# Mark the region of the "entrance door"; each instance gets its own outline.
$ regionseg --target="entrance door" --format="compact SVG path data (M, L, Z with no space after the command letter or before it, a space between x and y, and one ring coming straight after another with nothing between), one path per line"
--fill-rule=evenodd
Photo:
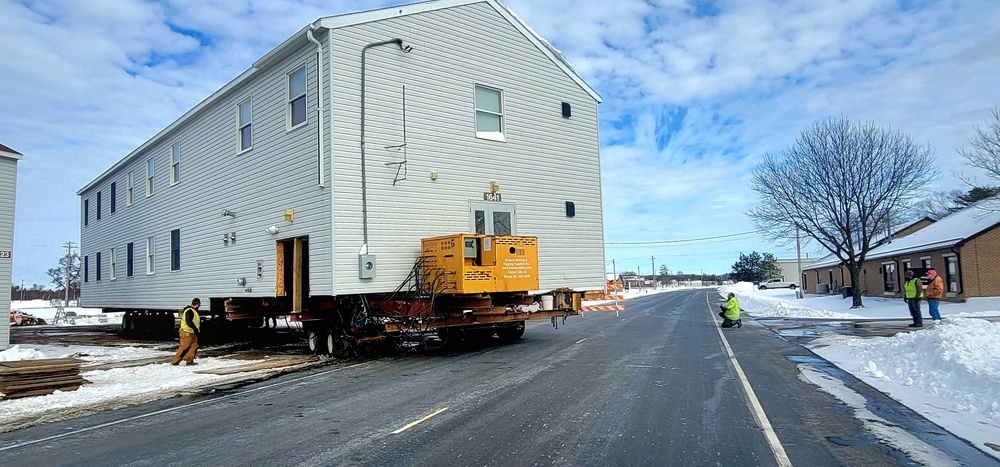
M470 230L474 233L478 234L499 235L516 235L516 212L514 203L492 202L477 202L475 201L470 203Z
M304 299L308 296L308 237L295 237L297 238L278 240L276 244L276 296L284 298L285 309L298 312L303 310Z

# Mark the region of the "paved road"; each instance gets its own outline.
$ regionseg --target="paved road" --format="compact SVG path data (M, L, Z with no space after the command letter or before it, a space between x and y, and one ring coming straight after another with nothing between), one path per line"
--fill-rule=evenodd
M696 290L655 295L633 300L619 319L609 312L575 317L556 330L546 322L530 323L523 339L515 343L446 353L337 364L248 386L186 399L173 399L0 435L0 465L452 465L637 465L917 465L906 453L881 443L855 417L855 410L800 378L802 364L828 375L863 396L873 411L964 465L997 465L996 461L859 382L825 364L803 348L754 323L720 333L714 316L715 291Z

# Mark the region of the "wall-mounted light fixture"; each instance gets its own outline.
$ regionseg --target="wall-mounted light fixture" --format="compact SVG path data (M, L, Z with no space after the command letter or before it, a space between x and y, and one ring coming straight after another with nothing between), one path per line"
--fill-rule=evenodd
M434 171L430 172L430 178L431 180L435 180L439 177L438 172Z
M236 217L236 213L232 211L227 209L223 209L222 212L222 217L229 217L234 218Z
M294 209L290 208L289 209L285 209L283 214L284 218L285 221L290 223L294 221L295 215Z
M500 186L499 182L495 180L491 180L490 183L490 192L495 193L499 192Z
M275 235L279 233L279 228L276 226L272 225L272 226L265 228L265 232L271 235Z

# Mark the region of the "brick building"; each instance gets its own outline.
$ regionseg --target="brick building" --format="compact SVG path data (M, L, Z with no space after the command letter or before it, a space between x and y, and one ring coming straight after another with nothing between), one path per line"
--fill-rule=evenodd
M936 222L924 218L896 231L890 239L870 250L860 271L862 292L869 296L900 297L903 272L909 269L922 277L928 269L935 269L945 282L945 300L959 301L974 297L1000 296L1000 210L1000 206L988 208L981 203L952 214ZM833 255L821 259L803 270L803 288L808 293L839 293L842 286L850 284L849 272Z

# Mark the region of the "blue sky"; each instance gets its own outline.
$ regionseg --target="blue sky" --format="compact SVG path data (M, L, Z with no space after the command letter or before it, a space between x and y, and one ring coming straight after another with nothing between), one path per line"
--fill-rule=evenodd
M790 1L578 0L507 0L506 4L527 24L561 50L580 75L604 97L600 109L606 257L619 270L649 272L652 263L688 273L728 273L740 252L767 251L781 257L794 257L794 247L776 245L756 234L745 214L756 198L747 185L751 171L765 153L785 150L806 126L833 115L892 127L933 148L943 177L927 191L963 188L952 172L973 173L956 153L1000 101L1000 5L991 0L935 1L840 0ZM79 242L79 200L75 192L309 22L319 17L406 3L398 1L313 1L253 0L159 1L118 0L105 2L0 0L0 141L25 155L19 164L12 282L50 284L44 270L56 265L65 241ZM824 254L807 246L812 257Z

